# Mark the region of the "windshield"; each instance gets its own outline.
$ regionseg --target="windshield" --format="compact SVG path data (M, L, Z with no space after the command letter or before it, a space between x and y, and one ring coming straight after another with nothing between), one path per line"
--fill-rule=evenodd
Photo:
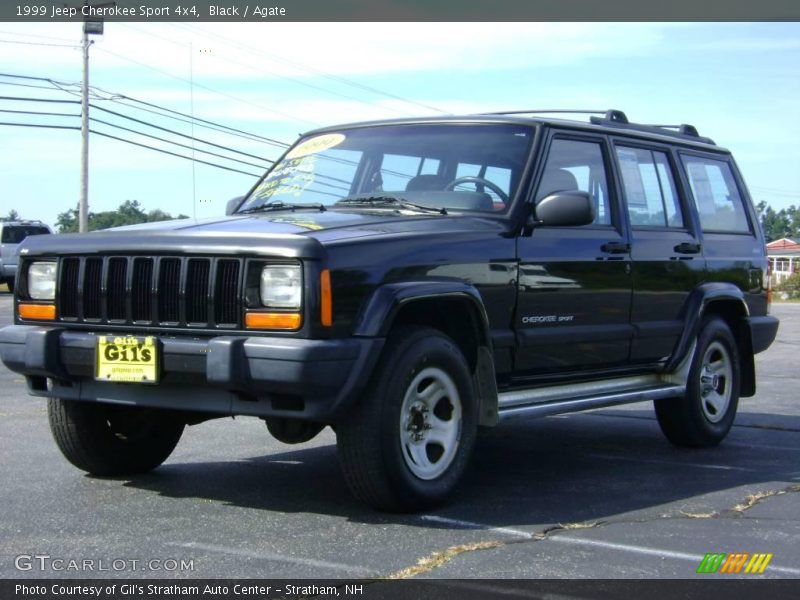
M256 187L241 206L239 212L283 204L289 206L307 205L343 208L393 206L388 202L364 202L364 199L401 200L407 203L393 205L413 209L413 204L423 207L459 210L504 211L513 197L521 178L534 130L528 126L505 124L436 124L372 126L306 137L284 156Z

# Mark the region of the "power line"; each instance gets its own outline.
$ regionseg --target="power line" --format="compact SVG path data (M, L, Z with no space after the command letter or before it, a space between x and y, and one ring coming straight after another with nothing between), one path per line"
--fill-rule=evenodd
M272 165L274 161L226 146L184 134L180 132L153 124L97 105L93 103L91 107L127 120L168 133L215 147L225 151L255 159ZM202 119L196 119L213 129L218 128L231 130L233 135L254 136L260 140L285 148L288 144L232 128ZM125 127L105 121L99 121L104 124L115 128L177 146L187 148L185 144L150 135L138 130ZM15 96L0 96L0 100L78 104L79 100L49 99ZM182 113L150 103L121 95L114 95L109 98L98 97L102 100L112 100L125 99L184 117L190 117ZM163 152L172 155L191 160L191 158L175 153L106 134L102 134L114 139ZM259 168L266 167L200 149L202 153L212 155L225 160ZM54 85L71 85L46 78L0 74L0 76L30 80L46 81ZM343 182L335 177L322 174L318 174L318 178L332 181L338 183ZM333 157L321 157L332 161L350 164L355 164L351 161ZM222 168L226 167L205 161L197 160L201 163ZM317 182L322 185L339 189L337 185ZM123 106L140 110L143 109L123 103ZM234 171L254 176L253 174L233 169ZM31 114L45 115L43 112L35 113L31 110ZM170 115L160 115L169 118L177 118ZM105 94L111 94L103 90L98 90ZM70 91L59 87L60 91ZM93 133L101 134L101 132L93 131Z
M215 123L201 118L191 116L184 113L156 105L121 94L117 94L108 100L116 101L123 99L127 100L148 106L158 108L170 113L191 119L202 124L214 125L232 132L249 136L257 141L261 141L267 144L274 145L283 148L288 148L290 144L256 134L253 134L227 126Z
M93 108L166 132L186 138L190 138L198 142L219 148L226 151L256 159L270 164L274 162L265 158L236 150L232 148L197 138L193 138L184 134L139 120L104 108L91 105ZM98 119L91 119L106 125L181 147L190 148L188 145L148 134L138 130L128 128L112 123ZM0 109L0 112L16 114L23 114L43 116L54 116L79 117L80 115L73 114L36 111L27 111L8 109ZM217 157L262 169L267 167L205 150L198 149L199 152L212 155ZM9 99L20 100L20 97L0 97L0 99ZM63 100L59 102L76 103L78 102ZM37 100L24 98L22 100Z
M79 117L79 114L69 113L60 113L46 112L28 111L5 109L0 109L0 113L23 114L31 115L52 116L75 117Z
M225 126L213 124L209 125L201 123L195 123L196 126L243 139L254 142L259 142L282 147L288 147L287 143L266 141L268 138L259 139L259 136L245 132L240 133L236 130ZM191 118L182 118L163 113L156 110L128 104L124 102L124 98L112 98L105 98L104 100L113 102L125 107L130 108L165 118L188 124L192 123ZM193 120L198 121L197 116Z
M320 126L320 124L297 116L273 109L257 103L223 92L202 84L194 83L195 86L232 100L253 106L270 113L294 120L311 124L315 126ZM121 59L154 71L171 78L188 83L187 79L156 68L141 62L119 54L98 46L96 49Z
M0 125L7 126L27 127L42 128L51 129L74 130L80 130L80 126L68 126L50 125L40 124L20 123L4 122L0 122Z
M56 44L52 43L30 42L19 41L9 40L4 40L0 39L0 43L13 44L33 46L58 47L64 47L79 48L80 46L73 44Z
M99 131L90 129L90 133L97 135L144 148L176 157L195 161L216 168L259 178L261 175L248 172L211 162L187 156L174 152L146 144L123 138ZM64 130L80 130L80 126L56 125L29 123L0 122L0 126L25 127ZM222 156L223 159L246 164L241 161ZM131 130L127 130L136 134L148 136L144 134ZM165 141L174 145L181 145L174 142ZM110 125L121 129L128 129L113 125Z
M53 86L43 86L27 84L10 82L6 81L0 81L0 85L18 87L34 89L41 89L50 91L54 91Z
M20 37L36 38L41 39L47 39L61 41L73 41L68 38L49 36L39 34L23 33L7 31L0 31L0 34L8 35L12 35Z
M125 95L104 90L100 88L92 87L91 89L95 94L96 99L116 102L125 106L187 123L193 120L198 123L198 126L229 133L231 135L276 146L282 149L288 148L291 144L270 138L190 115ZM28 76L0 73L0 77L4 77L46 82L60 91L72 94L77 92L65 89L65 87L79 85L77 84L57 81L50 78ZM162 111L170 114L164 114L137 106L126 104L123 100L128 101ZM25 86L25 84L16 84L8 82L0 82L0 84ZM104 94L109 97L98 96L97 92ZM171 115L179 115L182 119ZM30 86L39 88L43 86Z
M257 178L262 176L259 174L255 174L224 166L188 156L183 155L173 152L145 144L122 138L98 131L89 129L91 133L133 145L141 147L188 160L193 160L197 162L221 169L246 175Z
M386 92L377 88L365 85L345 77L333 75L298 62L270 54L258 48L242 44L218 34L203 31L188 25L169 24L173 27L219 39L224 41L233 47L243 49L248 52L260 54L276 62L286 64L298 69L318 75L327 79L366 91L387 97L430 110L444 114L452 114L447 111L430 105L405 98L396 94Z
M125 127L92 117L90 117L90 121L105 125L152 139L187 149L193 149L191 145L177 142L149 134L133 129ZM206 150L196 149L196 152L206 154L227 160L256 168L263 169L264 166L240 160Z
M371 107L375 107L372 103L357 97L345 94L320 86L306 82L294 77L277 73L232 59L212 54L210 57L217 60L244 67L258 73L265 73L270 76L285 80L318 91L361 103ZM123 27L142 33L185 48L191 48L191 46L165 37L130 26L123 25ZM389 107L381 107L395 113L407 116L412 115L410 113Z
M256 155L240 151L218 144L198 138L140 120L102 107L91 104L90 106L96 109L137 123L175 135L205 144L232 152L238 154L266 162L271 163L275 162Z
M26 101L29 102L57 103L74 104L80 104L80 101L76 100L50 99L46 99L26 97L6 96L0 96L0 100Z

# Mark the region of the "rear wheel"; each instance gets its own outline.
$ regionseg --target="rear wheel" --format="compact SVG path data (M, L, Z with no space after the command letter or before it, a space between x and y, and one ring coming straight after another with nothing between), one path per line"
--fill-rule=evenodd
M367 392L348 419L337 425L337 445L345 478L355 496L378 509L403 512L426 509L441 503L454 488L465 469L475 441L477 425L477 408L467 364L460 350L451 339L434 329L417 327L401 330L390 338Z
M78 468L94 475L113 476L147 472L158 466L166 460L177 445L184 428L184 422L178 419L173 413L161 410L83 402L68 401L52 397L48 402L48 413L51 432L60 450L67 460Z
M663 433L674 445L686 447L710 447L719 444L729 432L735 417L739 399L740 365L737 346L729 327L721 318L712 317L704 320L698 339L694 358L690 369L686 393L683 398L656 400L655 405L657 418Z

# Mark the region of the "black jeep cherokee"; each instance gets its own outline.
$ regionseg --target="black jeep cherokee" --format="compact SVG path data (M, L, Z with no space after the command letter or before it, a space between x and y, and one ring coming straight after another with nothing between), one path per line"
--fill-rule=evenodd
M143 472L160 465L175 447L185 425L232 414L260 417L274 436L287 444L308 441L329 424L335 429L342 468L353 494L381 510L420 510L440 502L462 477L480 427L492 427L505 420L652 400L663 432L674 445L702 447L719 444L731 427L740 397L755 395L754 355L772 344L779 322L769 315L769 287L763 238L746 187L730 154L686 124L674 128L633 124L619 110L592 117L588 123L537 116L529 112L376 122L316 130L302 137L224 218L130 227L84 235L40 236L23 250L15 299L15 324L0 331L0 354L7 367L25 375L30 393L47 397L51 430L64 456L78 468L101 476Z

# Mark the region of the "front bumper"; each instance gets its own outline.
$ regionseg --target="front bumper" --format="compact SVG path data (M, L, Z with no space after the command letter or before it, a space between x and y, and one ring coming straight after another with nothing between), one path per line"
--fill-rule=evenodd
M267 337L225 336L206 338L175 336L158 336L161 360L161 377L158 385L101 382L94 380L96 335L57 327L13 325L0 329L0 359L10 370L26 375L30 394L74 400L96 401L228 415L276 416L323 421L334 421L359 394L368 380L384 342L384 338L356 338L321 340Z

